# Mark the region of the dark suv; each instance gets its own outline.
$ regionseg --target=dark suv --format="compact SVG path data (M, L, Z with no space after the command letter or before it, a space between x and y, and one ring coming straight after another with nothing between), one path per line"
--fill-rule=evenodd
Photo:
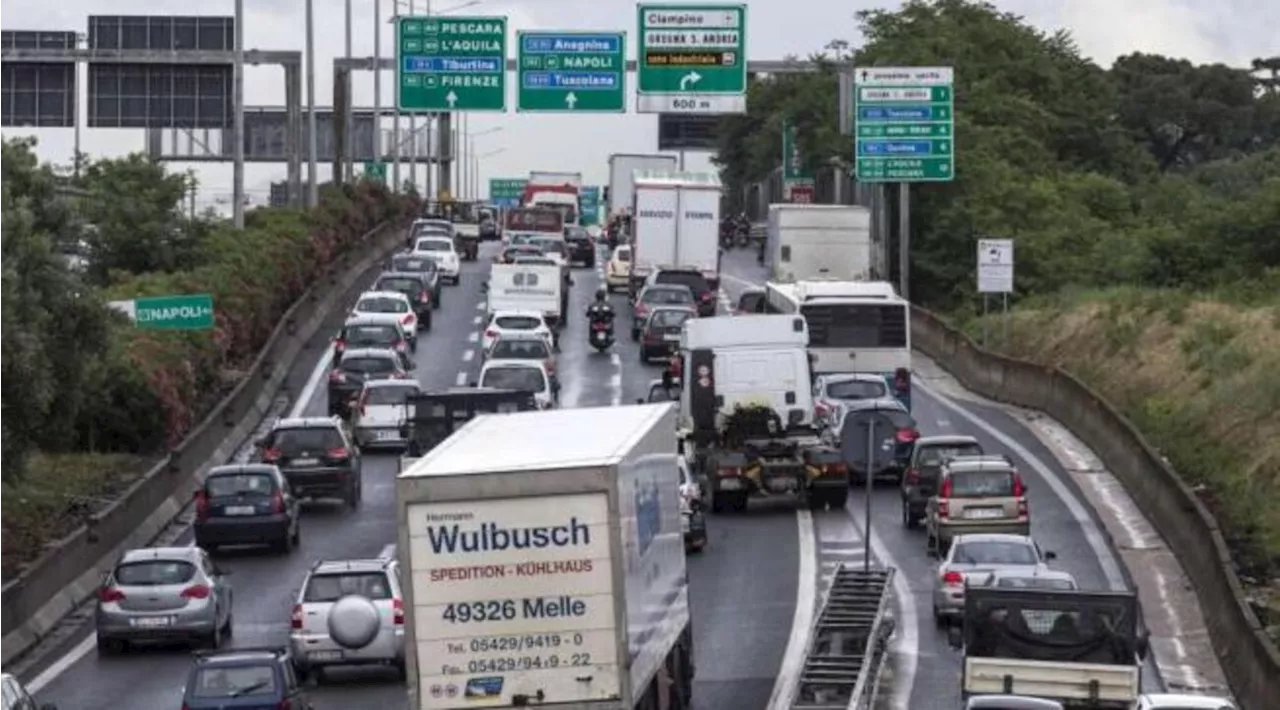
M698 314L703 317L715 316L717 306L716 287L699 270L679 268L660 268L654 275L649 278L647 284L674 285L685 285L693 292L696 300Z
M222 545L268 545L278 551L288 553L298 544L300 536L298 503L282 473L275 465L259 463L218 466L211 469L203 485L195 494L195 517L193 528L196 545L209 552Z
M568 253L567 260L570 264L574 262L580 262L585 268L594 268L596 257L596 247L589 233L585 228L574 226L564 227L564 235Z
M416 367L414 359L390 348L345 348L335 362L328 378L328 412L330 416L348 416L354 399L358 396L367 381L381 379L410 379L409 371Z
M386 265L386 271L417 273L424 276L430 287L433 308L439 309L441 305L442 285L436 263L433 259L410 252L401 252L391 256Z
M289 650L281 647L263 647L196 653L185 685L182 706L185 710L215 710L234 709L251 710L285 708L293 710L313 710L306 692L294 671Z
M278 419L269 434L257 442L261 462L276 465L287 480L293 495L299 498L340 498L351 508L356 508L362 498L361 459L359 452L341 420L336 417L305 417Z
M421 272L383 272L378 278L371 290L403 293L409 300L419 320L419 330L430 331L432 323L432 312L434 308L434 297L428 277Z

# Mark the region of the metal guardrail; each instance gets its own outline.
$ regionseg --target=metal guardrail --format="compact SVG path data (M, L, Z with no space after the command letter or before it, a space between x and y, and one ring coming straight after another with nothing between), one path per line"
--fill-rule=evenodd
M869 710L874 703L888 640L893 631L894 622L888 612L891 584L895 572L893 568L869 570L842 565L837 569L816 623L791 705L792 710Z

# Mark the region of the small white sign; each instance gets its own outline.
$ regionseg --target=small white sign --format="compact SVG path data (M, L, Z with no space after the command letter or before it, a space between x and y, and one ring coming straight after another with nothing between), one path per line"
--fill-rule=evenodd
M746 113L746 94L698 94L688 92L677 95L667 94L637 94L637 112L642 113L716 114L739 114Z
M978 240L977 254L978 293L1012 293L1014 289L1014 244L1012 239L1000 239L998 240Z
M106 305L110 309L117 311L124 314L132 321L137 321L137 314L136 301L132 300L114 301L108 301Z
M855 86L934 86L954 84L954 67L859 67L854 70Z

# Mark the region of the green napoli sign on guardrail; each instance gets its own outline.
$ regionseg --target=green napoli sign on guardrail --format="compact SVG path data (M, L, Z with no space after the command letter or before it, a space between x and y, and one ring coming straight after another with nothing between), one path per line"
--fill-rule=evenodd
M524 112L626 112L626 99L624 91L626 71L625 37L623 33L562 31L544 32L518 32L517 93L517 110Z
M505 111L506 102L506 17L444 17L400 16L397 21L397 41L396 90L398 108L403 111Z
M110 301L108 306L125 314L142 330L208 330L213 328L215 324L212 294L191 294L154 297L146 297L122 301Z

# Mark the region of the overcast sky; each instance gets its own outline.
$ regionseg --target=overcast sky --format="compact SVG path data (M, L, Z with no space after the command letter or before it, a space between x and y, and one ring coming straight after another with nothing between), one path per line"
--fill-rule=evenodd
M996 0L1001 9L1022 14L1043 30L1071 30L1085 53L1106 66L1125 52L1142 51L1244 67L1251 58L1277 52L1280 3L1275 0ZM532 169L583 171L589 185L607 181L607 155L616 152L644 153L656 150L656 117L651 115L515 115L513 95L509 96L507 114L473 114L468 121L471 131L502 130L475 138L479 154L502 151L481 161L482 192L489 177L522 177ZM749 3L748 38L751 59L779 59L788 54L807 55L835 37L857 41L853 12L885 4L866 0L754 0ZM628 53L634 56L635 2L620 0L482 0L464 14L508 16L508 51L512 53L516 29L624 30L628 34ZM88 14L135 15L189 14L193 3L173 0L63 0L51 5L39 0L4 0L3 29L85 31ZM250 49L303 50L304 3L300 0L246 0L245 44ZM343 53L343 1L316 0L317 105L331 106L332 59ZM118 155L143 149L143 130L84 129L83 148L93 156ZM274 66L246 68L246 105L284 105L282 71ZM69 163L73 142L72 129L4 129L5 137L37 134L43 159ZM373 0L354 0L354 54L371 57L374 45ZM197 165L202 183L202 204L226 197L231 189L231 164ZM284 178L285 165L251 164L246 169L246 186L255 202L265 202L269 182ZM373 75L359 72L353 82L358 106L373 106ZM232 15L235 7L230 0L200 2L204 15ZM381 38L383 53L394 55L394 28L386 23ZM382 85L383 105L394 101L393 76L387 72ZM687 168L700 169L710 165L705 155L689 155ZM464 0L435 0L435 11L446 11ZM391 16L393 0L383 0L383 18ZM87 81L81 69L81 106ZM409 11L408 0L398 0L403 13ZM426 8L426 0L416 0L419 12ZM328 168L321 166L321 178L328 178Z

